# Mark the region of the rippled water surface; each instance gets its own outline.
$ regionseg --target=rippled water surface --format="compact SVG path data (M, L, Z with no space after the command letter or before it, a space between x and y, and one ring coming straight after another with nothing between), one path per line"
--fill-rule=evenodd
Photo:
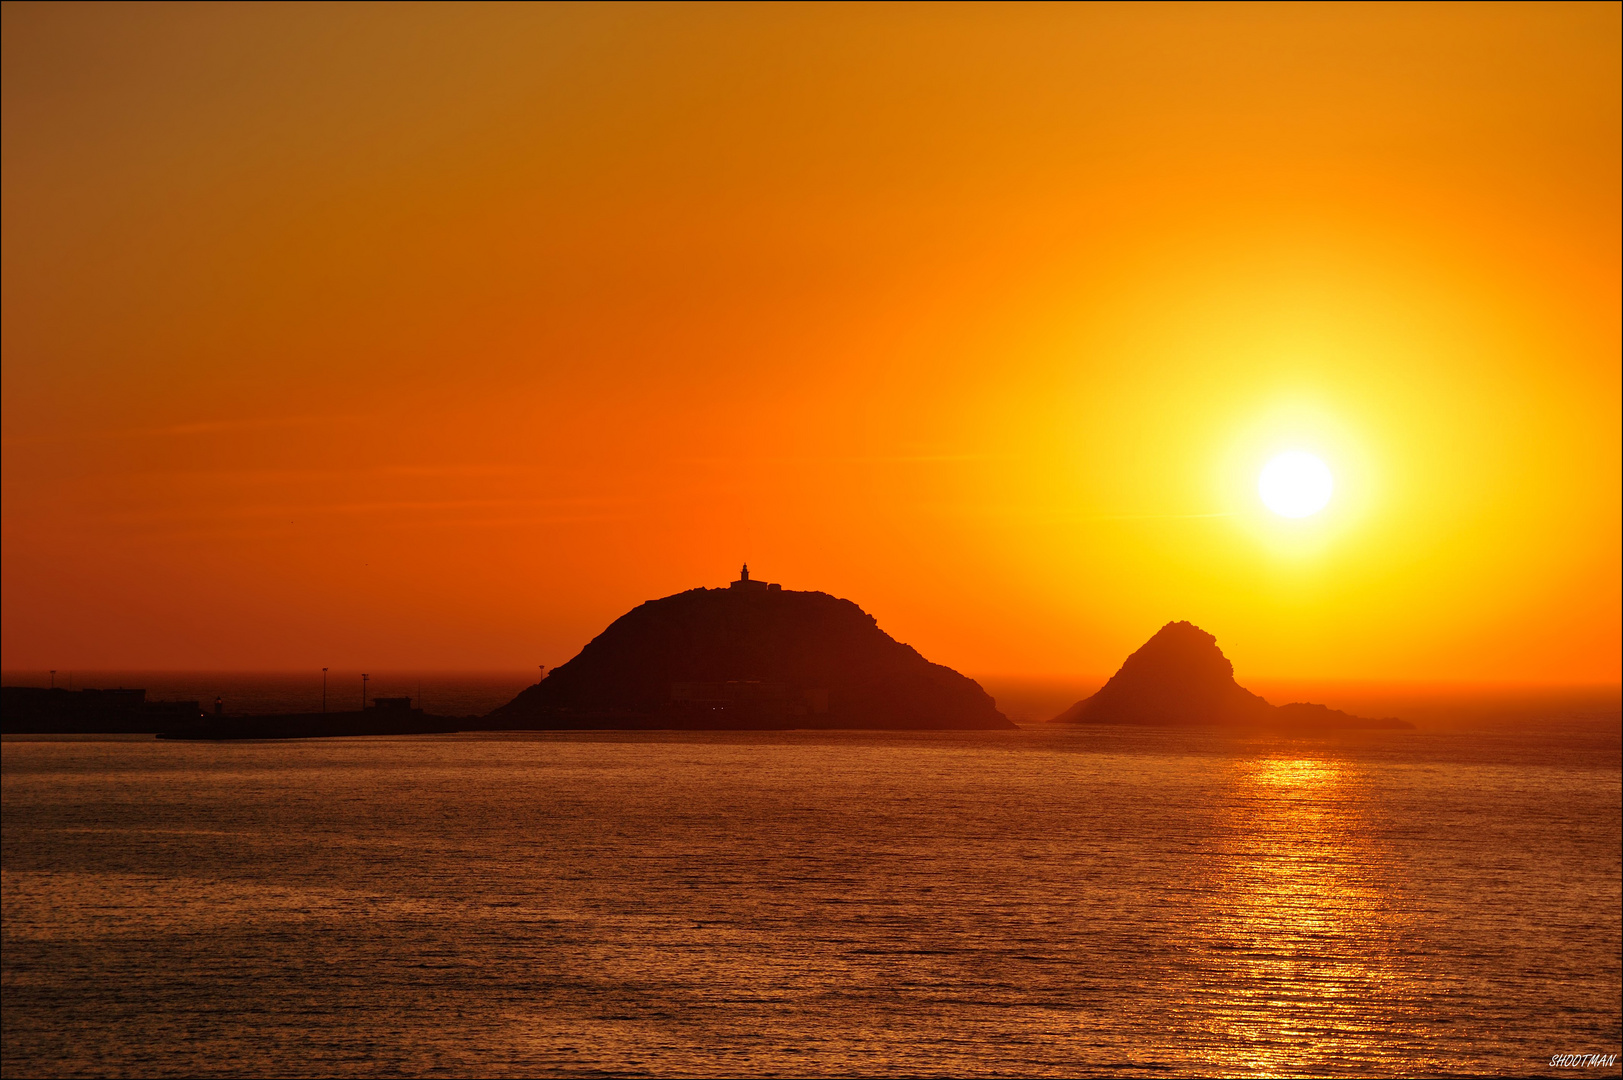
M1342 741L1252 739L1185 732L1029 731L1002 733L547 734L192 745L139 738L7 738L3 744L3 1062L5 1074L836 1074L1400 1074L1545 1071L1552 1054L1620 1051L1620 752L1616 735L1370 735Z

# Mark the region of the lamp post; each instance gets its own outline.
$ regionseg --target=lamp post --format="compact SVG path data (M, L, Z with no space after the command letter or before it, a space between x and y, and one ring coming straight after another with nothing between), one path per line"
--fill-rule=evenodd
M367 695L367 682L369 678L368 674L364 673L362 674L363 688L362 711L364 713L366 707Z
M322 668L323 675L322 692L322 712L324 716L327 711L327 692L328 670L327 666Z
M54 690L55 686L55 678L56 670L51 668L50 673L50 688Z

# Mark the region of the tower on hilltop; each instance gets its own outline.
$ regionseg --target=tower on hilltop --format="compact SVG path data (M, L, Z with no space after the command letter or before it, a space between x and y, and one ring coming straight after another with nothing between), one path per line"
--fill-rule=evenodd
M741 570L740 578L730 584L729 589L744 593L767 592L781 591L781 586L776 583L769 583L751 579L749 574L748 565L744 563Z

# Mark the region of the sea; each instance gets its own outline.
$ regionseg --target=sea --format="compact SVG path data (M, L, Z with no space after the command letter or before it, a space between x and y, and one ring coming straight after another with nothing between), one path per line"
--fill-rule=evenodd
M1033 724L1004 732L500 733L213 744L162 742L143 736L6 736L0 746L0 1070L7 1076L475 1075L610 1076L1044 1075L1245 1076L1618 1075L1623 1026L1623 745L1614 715L1469 730L1432 728L1311 738Z

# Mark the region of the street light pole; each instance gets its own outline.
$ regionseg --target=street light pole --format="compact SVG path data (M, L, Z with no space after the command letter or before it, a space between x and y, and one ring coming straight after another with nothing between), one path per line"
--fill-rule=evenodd
M369 678L368 674L364 673L362 674L363 688L362 711L364 713L366 707L367 695L367 682Z
M328 670L327 666L322 668L323 675L322 694L322 712L324 716L327 711L327 692Z

